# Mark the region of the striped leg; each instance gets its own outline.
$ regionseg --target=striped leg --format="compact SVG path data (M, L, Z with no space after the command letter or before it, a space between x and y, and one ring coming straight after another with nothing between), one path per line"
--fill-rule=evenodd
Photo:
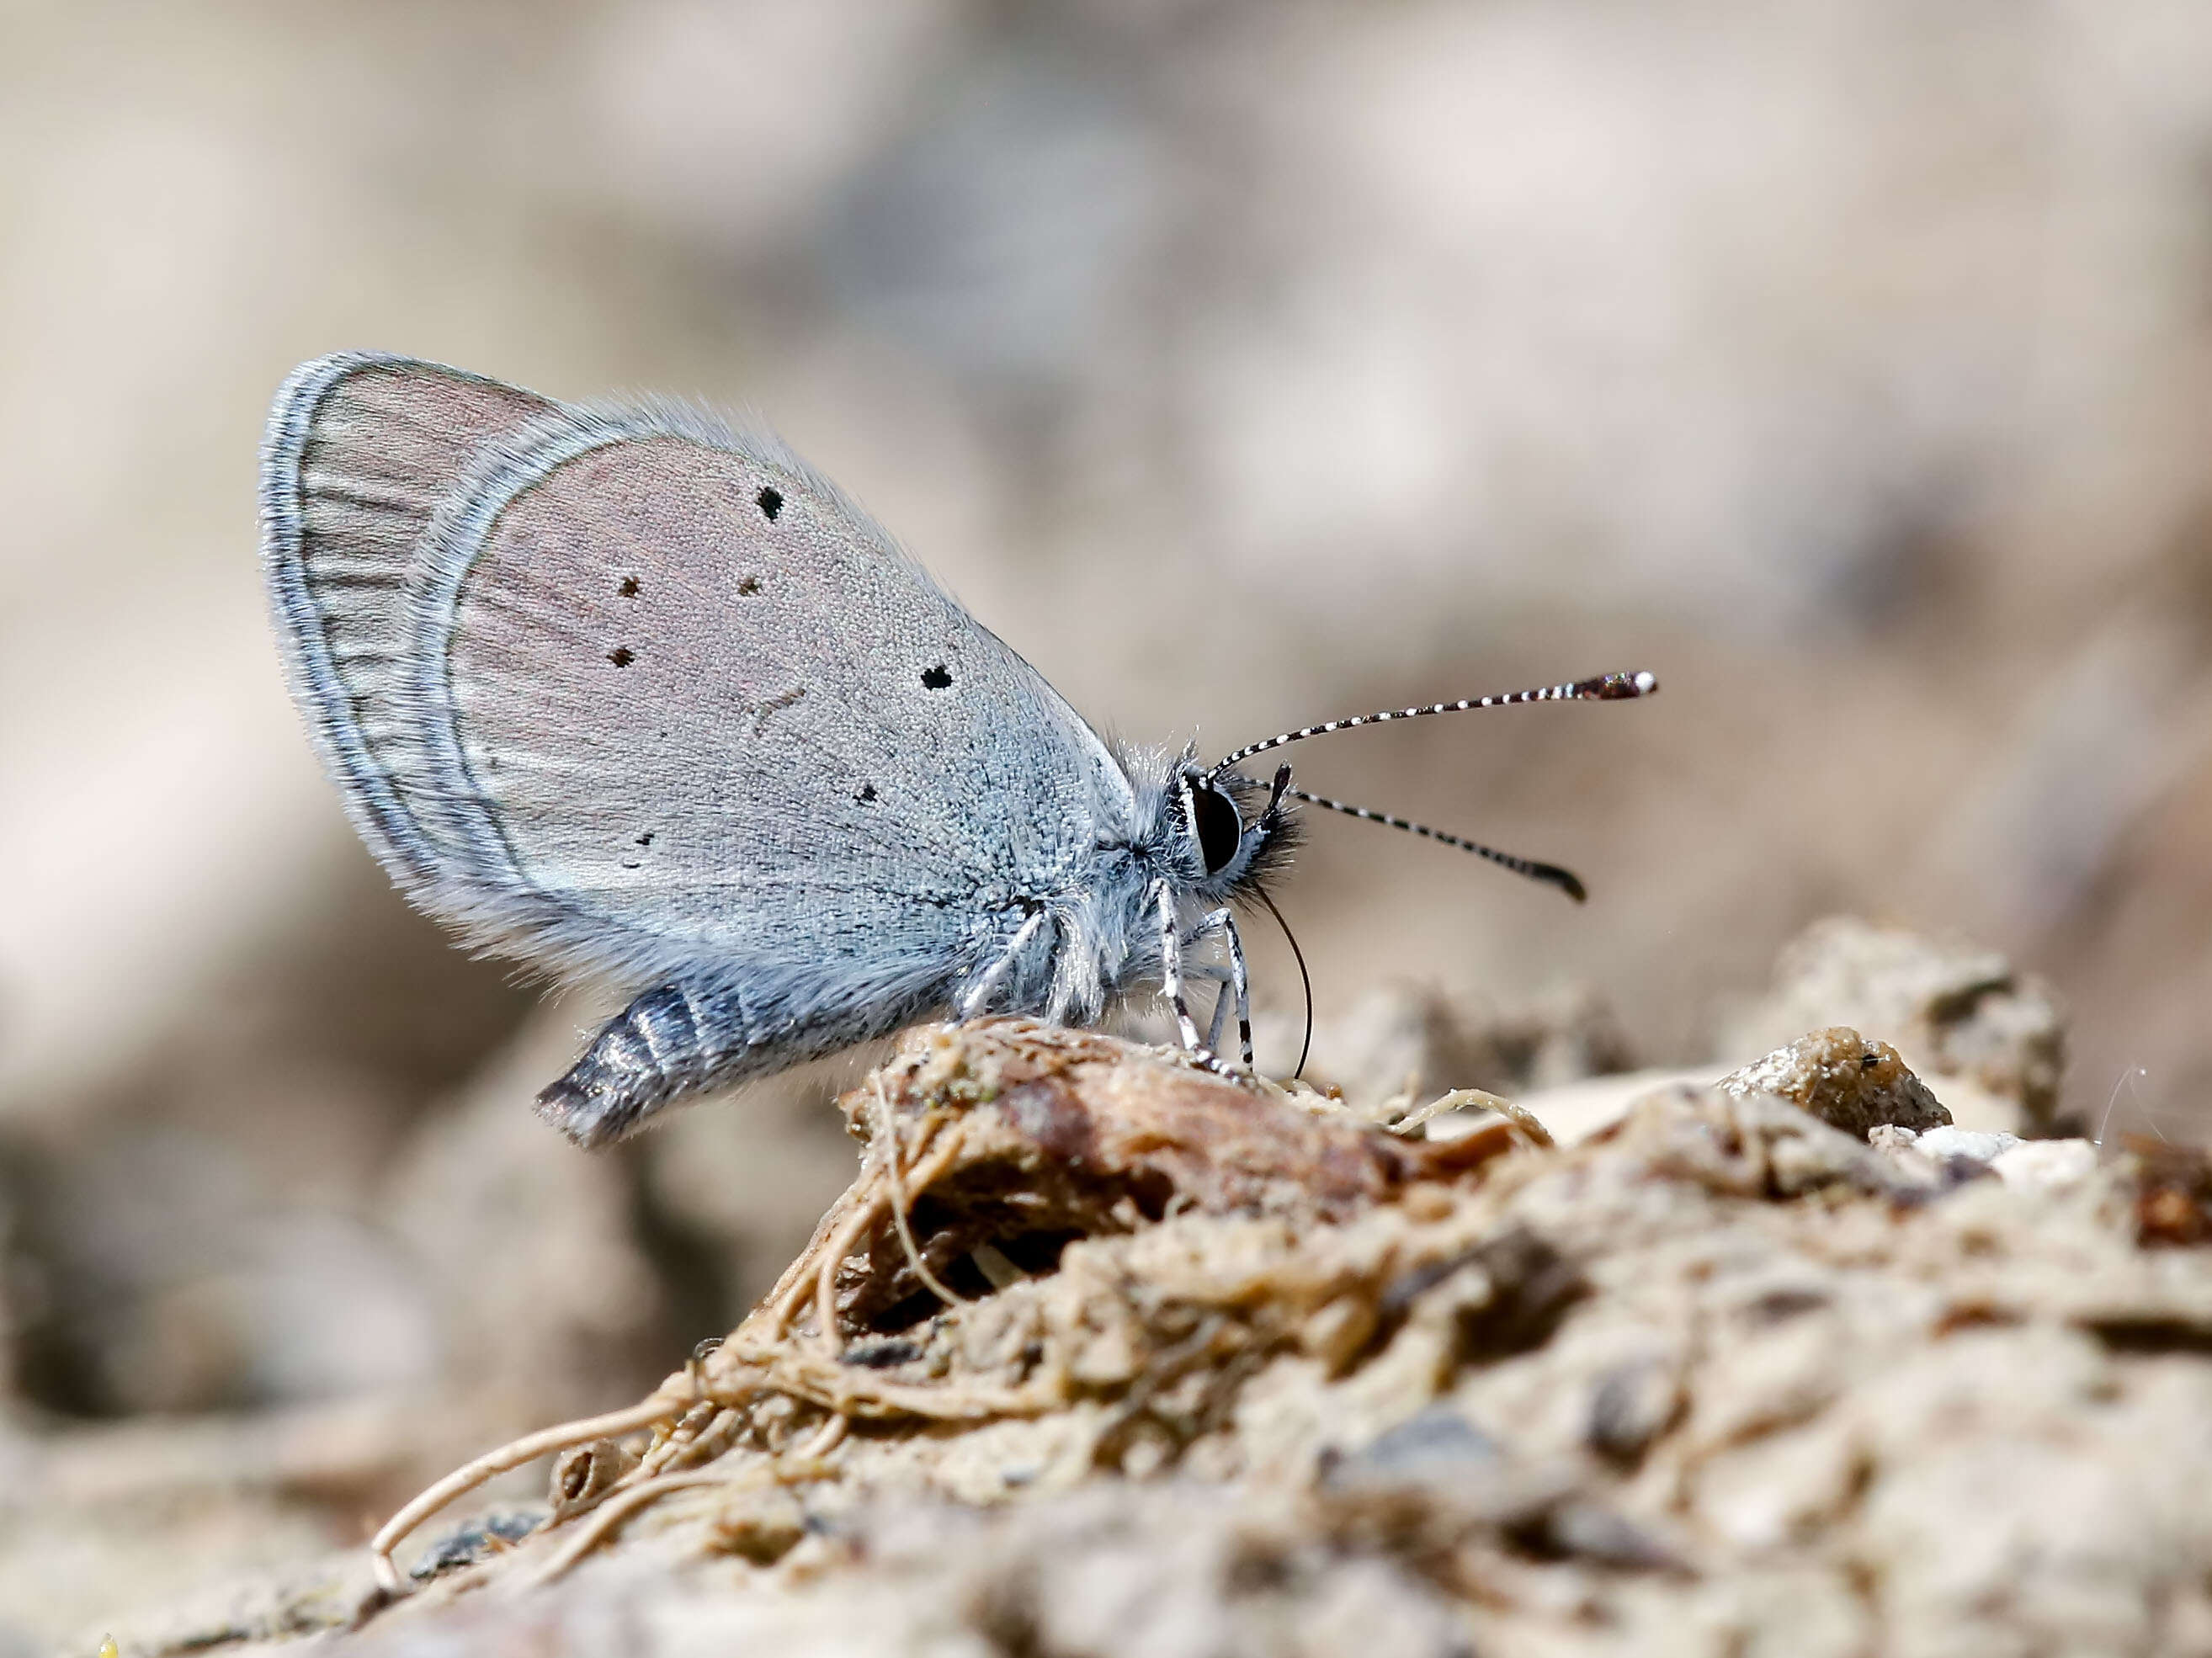
M1224 938L1229 961L1227 985L1217 998L1206 1041L1206 1048L1218 1053L1226 1011L1233 1000L1238 1020L1241 1057L1247 1070L1255 1065L1251 1037L1249 972L1240 934L1230 909L1224 906L1206 914L1178 942L1189 944L1217 932Z
M1240 1053L1243 1066L1249 1072L1255 1066L1252 1034L1248 965L1239 931L1228 910L1219 912L1230 959L1231 988L1234 997L1239 1034ZM1218 1022L1220 1010L1217 1006L1216 1017Z
M1206 1040L1206 1048L1218 1054L1220 1050L1220 1036L1225 1028L1228 1011L1234 1000L1230 987L1231 972L1227 966L1211 963L1194 963L1186 961L1182 970L1187 985L1206 984L1218 987L1213 1011L1210 1017ZM1184 943L1187 949L1191 938L1186 932Z
M1175 1014L1182 1046L1195 1061L1204 1068L1223 1076L1234 1078L1237 1073L1203 1042L1189 1010L1182 963L1182 935L1177 923L1172 894L1164 884L1158 889L1164 989Z

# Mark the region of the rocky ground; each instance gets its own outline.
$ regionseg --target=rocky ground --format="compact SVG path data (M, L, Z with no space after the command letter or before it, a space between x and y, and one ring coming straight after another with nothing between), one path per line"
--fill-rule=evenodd
M1786 1017L1820 1025L1718 1079L1628 1076L1421 1100L1439 1064L1503 1087L1541 1056L1602 1049L1581 1013L1491 1044L1492 1075L1435 1005L1328 1034L1322 1069L1407 1060L1389 1093L1237 1087L1118 1038L1004 1022L918 1030L843 1100L860 1173L773 1290L738 1328L625 1410L533 1435L409 1507L368 1551L313 1555L112 1627L125 1657L315 1637L362 1655L930 1652L937 1655L2212 1653L2212 1166L2191 1150L2054 1135L2045 1091L2061 1033L2047 998L1993 960L1839 921L1801 943L1747 1030ZM29 1491L52 1513L106 1503L155 1531L267 1510L452 1442L452 1423L398 1406L181 1448L155 1437L53 1453ZM160 1503L161 1457L202 1471ZM637 1287L600 1282L611 1320Z

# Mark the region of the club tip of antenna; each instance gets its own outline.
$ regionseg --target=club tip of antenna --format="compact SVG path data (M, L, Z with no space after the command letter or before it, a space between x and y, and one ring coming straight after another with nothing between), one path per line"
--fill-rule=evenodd
M1585 695L1595 700L1619 700L1639 697L1655 693L1659 688L1658 677L1649 670L1606 674L1593 681L1583 682Z
M1526 872L1534 878L1555 886L1579 905L1587 902L1587 890L1581 879L1570 871L1556 865L1535 864L1530 865Z

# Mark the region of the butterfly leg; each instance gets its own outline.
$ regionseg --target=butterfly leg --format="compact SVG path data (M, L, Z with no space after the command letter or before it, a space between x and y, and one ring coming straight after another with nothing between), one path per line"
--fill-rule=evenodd
M1027 918L1006 947L958 1002L958 1017L963 1020L974 1017L984 1008L1024 950L1046 923L1047 912L1040 908Z
M1249 970L1240 934L1230 909L1226 906L1207 913L1178 942L1188 944L1216 932L1223 937L1229 960L1225 986L1217 998L1206 1044L1209 1051L1218 1052L1226 1013L1233 999L1237 1015L1242 1061L1248 1070L1255 1065L1251 1036ZM1217 976L1218 968L1206 976Z
M1206 1033L1206 1044L1209 1050L1218 1052L1229 1009L1235 998L1224 975L1219 979L1212 1011Z
M1164 884L1158 890L1161 938L1163 987L1176 1018L1181 1042L1187 1051L1196 1053L1205 1051L1188 1005L1182 968L1182 935L1175 913L1172 896Z
M1255 1068L1248 965L1239 932L1231 915L1224 909L1222 913L1222 926L1230 960L1230 993L1233 994L1237 1021L1242 1062L1248 1072ZM1215 1017L1218 1024L1221 1010L1217 1005Z
M1226 966L1207 963L1185 963L1182 974L1187 984L1204 983L1219 987L1208 1025L1205 1045L1208 1050L1218 1053L1220 1035L1225 1027L1228 1009L1233 999L1229 988L1230 971ZM1183 936L1186 945L1191 941L1188 932Z
M1233 1000L1230 969L1220 965L1185 966L1185 979L1213 983L1217 989L1203 1046L1209 1051L1218 1054L1229 1010ZM1209 932L1218 927L1227 911L1218 909L1202 917L1195 925L1182 932L1179 941L1184 949L1204 939Z
M1194 1061L1206 1069L1224 1077L1236 1078L1237 1072L1202 1041L1189 1009L1182 962L1182 938L1171 893L1164 884L1158 890L1158 906L1160 916L1163 987L1175 1014L1182 1046Z

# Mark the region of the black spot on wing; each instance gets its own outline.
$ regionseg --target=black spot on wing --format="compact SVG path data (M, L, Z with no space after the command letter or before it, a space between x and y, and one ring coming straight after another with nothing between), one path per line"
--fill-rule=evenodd
M948 667L942 663L923 671L921 677L921 683L926 689L939 690L948 689L952 685L952 677Z
M607 659L617 668L625 668L635 660L635 654L628 646L621 646L608 653Z
M757 503L764 516L772 523L776 519L785 500L780 491L770 486L762 488L756 498Z
M617 587L617 595L627 599L637 597L641 590L641 585L637 578L633 575L623 577Z

